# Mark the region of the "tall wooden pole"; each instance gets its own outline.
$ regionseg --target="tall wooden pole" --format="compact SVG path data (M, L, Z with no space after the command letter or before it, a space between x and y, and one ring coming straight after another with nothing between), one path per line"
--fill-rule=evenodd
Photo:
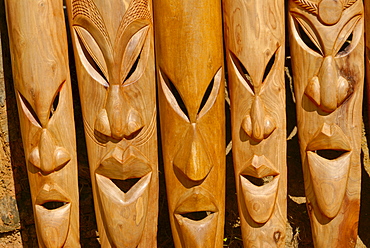
M156 239L158 208L158 180L157 157L155 75L153 35L152 5L150 0L67 0L74 49L89 160L97 221L102 247L156 247Z
M232 123L233 158L243 241L245 247L285 247L287 178L286 161L285 89L284 74L285 45L284 0L258 0L254 1L236 0L223 0L225 28L226 57L229 81Z
M224 93L221 2L217 0L162 0L154 2L154 11L156 43L157 74L162 142L169 212L173 236L176 247L222 247L223 241L224 220L225 168L225 146Z
M354 247L357 239L357 227L359 214L361 171L360 154L362 111L362 100L364 75L363 2L359 0L342 0L338 1L330 0L315 1L311 0L289 0L290 41L297 111L298 132L301 150L308 212L311 222L313 239L315 247Z
M67 42L62 0L45 0L41 1L19 0L7 0L6 5L7 20L10 40L13 73L23 142L25 153L33 207L39 246L48 248L65 247L79 247L79 215L77 165L71 86L68 63L68 56Z

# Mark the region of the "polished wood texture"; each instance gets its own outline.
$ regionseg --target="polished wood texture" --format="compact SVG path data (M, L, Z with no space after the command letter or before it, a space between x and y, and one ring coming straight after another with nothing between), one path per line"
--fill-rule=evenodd
M25 153L37 234L40 247L54 248L65 247L79 247L79 214L77 168L76 148L70 76L69 75L67 41L62 0L46 0L40 1L20 0L14 1L5 1L11 49L13 74L23 142Z
M370 17L370 1L368 0L364 0L365 20L365 53L366 79L366 86L368 86L364 89L367 89L367 103L369 107L370 105L370 21L369 23ZM368 106L368 120L370 116L370 109Z
M285 91L284 70L285 33L284 16L284 0L258 0L254 1L236 0L223 0L227 68L229 80L232 126L233 158L239 209L244 247L285 247L287 178L286 161Z
M315 247L355 247L359 214L361 171L360 164L361 122L362 118L361 114L364 72L363 5L361 0L342 0L338 1L330 0L315 1L301 0L289 0L290 41L297 111L298 132L301 150L308 212L311 222L313 239Z
M162 0L154 2L158 91L163 154L169 211L173 236L176 247L222 247L223 243L224 217L225 171L225 145L224 92L222 34L221 2L216 0Z
M152 15L152 5L150 0L114 0L110 1L100 0L68 0L67 4L70 20L76 63L91 175L98 228L102 247L156 247L157 218L158 214L158 180L157 157L155 75Z

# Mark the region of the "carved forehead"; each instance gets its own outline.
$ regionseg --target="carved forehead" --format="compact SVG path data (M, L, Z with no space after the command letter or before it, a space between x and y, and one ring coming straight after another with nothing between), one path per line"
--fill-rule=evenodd
M238 0L230 1L231 11L227 16L229 18L228 23L228 46L232 53L234 53L247 69L252 76L264 71L264 69L269 60L274 53L284 42L284 26L280 24L284 22L284 13L276 1L268 1L264 0L256 2L253 4L248 4L244 1Z
M33 107L40 108L45 104L48 109L52 100L61 83L65 81L68 76L67 72L66 43L65 25L62 11L56 12L52 10L57 9L62 6L55 7L51 5L59 4L56 1L41 1L41 4L28 4L25 7L30 11L24 12L20 11L25 8L18 6L15 8L13 14L18 18L11 18L17 22L9 22L10 29L15 29L18 31L13 33L11 37L15 52L14 57L16 59L15 66L15 82L17 90L28 100ZM27 26L37 27L37 29L30 29L18 28L21 26ZM24 1L17 1L19 5L27 3ZM59 19L54 17L59 15Z
M357 9L357 10L362 8L362 0L291 0L291 9L295 8L299 11L305 12L306 14L311 15L315 17L324 25L334 25L338 23L341 19L343 15L352 15L346 10L351 9Z
M217 1L204 1L192 0L190 1L176 1L176 4L170 2L162 4L167 6L162 8L170 10L167 14L162 16L156 20L156 24L161 33L157 34L159 40L157 48L160 55L158 59L159 66L173 82L183 98L186 105L190 106L194 105L194 109L199 106L205 92L210 82L215 75L217 71L222 65L222 48L221 17L220 6L216 6Z
M78 15L82 15L91 20L100 30L103 34L107 34L113 42L119 30L123 30L131 23L136 20L147 20L151 21L151 7L149 4L148 0L115 0L111 1L101 0L73 0L72 4L73 18L74 18Z

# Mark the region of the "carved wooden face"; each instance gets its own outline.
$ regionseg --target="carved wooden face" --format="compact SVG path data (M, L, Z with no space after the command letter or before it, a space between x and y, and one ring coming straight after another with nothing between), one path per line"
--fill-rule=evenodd
M180 247L214 247L222 245L224 209L225 146L224 137L224 86L222 62L221 24L220 7L215 1L194 1L190 4L180 1L176 1L177 8L172 8L170 1L163 1L154 7L171 12L163 16L160 11L156 12L157 50L157 64L163 152L170 216L175 244ZM199 16L206 14L207 18L196 18L191 14L193 9L199 12ZM175 16L181 16L178 20Z
M151 191L157 191L156 184L156 122L153 43L151 7L147 0L119 1L112 1L72 0L73 32L75 40L79 84L91 170L96 181L95 196L99 203L100 215L98 219L98 224L101 217L110 243L117 247L137 246L141 239L146 222L149 201L153 203L156 193ZM149 194L153 195L152 199Z
M241 0L231 0L224 3L225 32L231 106L233 145L233 156L242 226L243 238L248 245L262 246L268 242L273 246L284 241L285 235L285 196L286 192L285 183L286 172L285 155L285 98L283 69L284 63L284 20L283 5L277 1L260 1L247 5Z
M64 18L61 4L56 1L43 1L36 5L18 1L7 5L9 30L18 30L10 34L12 50L13 67L15 87L28 172L37 231L40 247L60 247L78 242L78 224L78 200L77 167L72 102L67 53L67 40L64 25Z
M348 231L357 228L356 217L352 216L358 209L360 175L359 167L360 161L361 109L364 71L363 73L363 10L362 1L350 0L335 1L331 0L314 1L292 0L289 7L290 39L297 105L297 111L298 127L301 149L308 207L314 231L327 232L331 229L338 232L333 226L340 225L341 221L350 219ZM337 235L344 237L349 236L345 233ZM316 245L320 246L320 242L328 241L316 241Z

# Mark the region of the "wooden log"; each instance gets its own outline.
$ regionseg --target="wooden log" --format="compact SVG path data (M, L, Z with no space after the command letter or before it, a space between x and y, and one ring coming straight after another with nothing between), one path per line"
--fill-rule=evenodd
M284 1L280 0L247 1L241 0L225 0L223 4L226 51L226 58L228 69L231 108L232 128L233 156L239 210L244 247L285 247L287 178L286 161L285 89L284 72L285 48Z
M222 247L223 243L224 217L225 171L225 144L224 95L222 31L221 2L216 0L191 0L187 1L171 0L154 1L154 11L156 42L157 75L161 125L162 145L169 211L173 238L176 247Z
M77 165L71 86L68 63L68 54L67 41L63 8L63 1L48 0L38 1L23 0L13 1L5 1L10 42L13 72L22 136L26 159L39 247L55 248L64 247L79 247L79 215Z
M156 247L156 239L158 208L158 187L155 76L152 10L151 0L115 0L111 1L97 0L68 0L67 4L72 34L83 116L92 182L97 222L102 247Z
M364 75L363 2L358 0L343 0L339 1L329 0L316 1L308 0L289 0L290 41L297 111L298 130L305 183L308 213L310 217L313 237L315 247L355 247L357 236L357 228L359 217L361 171L360 155L363 85Z

